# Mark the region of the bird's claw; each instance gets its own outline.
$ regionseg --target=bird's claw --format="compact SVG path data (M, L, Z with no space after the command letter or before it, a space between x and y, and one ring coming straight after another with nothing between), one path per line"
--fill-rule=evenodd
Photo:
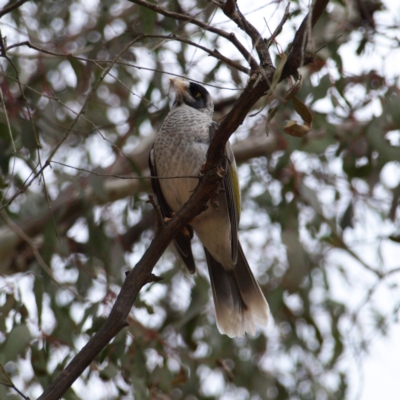
M175 214L173 211L171 214L171 217L164 217L164 221L165 223L169 223L171 220L173 216L174 218Z
M219 177L222 178L225 176L226 170L220 166L218 167L216 172Z

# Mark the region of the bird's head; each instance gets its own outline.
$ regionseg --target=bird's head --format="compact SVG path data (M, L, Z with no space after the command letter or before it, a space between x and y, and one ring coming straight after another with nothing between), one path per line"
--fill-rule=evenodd
M174 106L178 106L184 104L194 108L202 112L212 115L214 108L213 102L211 96L207 90L202 86L196 83L181 79L177 78L170 78L170 85L171 89L175 92L175 97Z

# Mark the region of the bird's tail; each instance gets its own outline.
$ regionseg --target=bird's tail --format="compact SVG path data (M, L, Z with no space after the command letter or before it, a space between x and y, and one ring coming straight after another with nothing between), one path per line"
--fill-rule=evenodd
M216 313L217 326L220 332L232 337L236 337L243 336L246 332L252 335L256 333L256 326L266 326L269 318L269 306L261 290L252 273L239 243L237 264L233 270L225 270L221 264L214 259L206 249L205 250L211 283Z

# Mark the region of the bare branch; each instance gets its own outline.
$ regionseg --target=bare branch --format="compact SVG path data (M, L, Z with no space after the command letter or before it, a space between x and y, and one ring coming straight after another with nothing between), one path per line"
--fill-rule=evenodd
M252 74L245 88L229 113L222 121L210 146L202 175L197 186L189 200L164 227L156 236L142 258L128 275L123 285L109 316L103 325L75 357L65 369L52 383L39 398L40 400L59 399L65 392L90 364L96 356L112 339L116 334L126 326L130 311L141 288L147 283L153 281L152 271L154 266L176 234L196 216L203 211L207 202L217 189L220 183L221 177L218 172L226 143L233 132L237 129L253 106L270 88L270 84L273 80L274 71L269 61L269 54L263 54L265 44L264 40L262 45L256 42L264 71ZM187 21L224 37L230 36L226 32L218 30L188 16L170 12L156 5L143 0L129 0L135 3L146 7L166 16L181 20ZM242 25L253 39L261 37L258 33L252 32L252 26ZM254 59L249 63L253 69L259 71L259 67ZM236 5L232 0L228 0L228 3ZM237 12L228 9L228 12Z
M3 210L0 213L1 217L9 227L29 245L38 264L53 281L59 286L71 291L74 296L82 301L84 300L76 291L69 286L64 284L59 283L55 277L54 277L52 269L45 262L32 239L13 222Z
M163 70L152 68L144 67L140 65L133 64L129 62L116 60L106 60L102 59L100 60L77 56L72 53L59 53L48 50L37 46L28 41L24 41L22 42L16 43L7 47L6 51L19 47L26 46L37 51L48 55L74 59L95 64L104 70L104 68L100 67L100 64L110 64L130 67L135 69L161 73L180 78L185 78L184 76ZM194 80L193 81L198 83L204 85L220 89L235 91L239 91L242 89L227 87L223 87L219 86ZM61 103L57 98L41 93L41 95L57 101ZM149 100L139 96L143 101L149 102ZM25 86L32 90L35 90L27 86ZM137 94L133 93L131 94L138 96ZM11 77L10 77L12 79L16 79Z
M29 178L29 180L4 204L1 206L0 210L4 209L7 206L12 203L13 200L21 194L25 192L28 187L36 180L38 176L42 175L44 170L50 165L52 159L61 146L67 139L80 118L85 112L90 100L96 91L98 87L113 66L116 60L130 47L137 41L141 39L142 36L138 36L121 50L121 51L115 58L111 64L105 69L100 77L94 85L88 94L80 110L77 114L75 118L61 139L57 144L51 151L44 164L39 168L38 172L33 173Z
M240 11L237 5L236 0L227 0L222 9L225 14L233 21L245 32L246 32L251 39L260 59L261 67L264 69L268 69L273 68L271 57L270 57L267 44L262 37L256 28L250 23L247 20Z
M14 153L16 153L16 149L12 131L9 120L8 115L8 114L2 90L0 86L0 100L3 104L4 113L8 130L9 132L10 138L13 148Z
M140 290L151 278L152 269L176 234L204 209L205 204L217 189L220 183L221 177L218 171L227 140L242 122L250 109L268 88L268 80L260 79L254 75L228 115L222 122L211 144L204 170L204 174L200 179L199 183L189 200L182 208L157 235L139 262L127 277L125 281L109 316L104 324L70 363L66 368L52 383L38 399L47 400L60 398L63 394L81 374L94 358L127 323L126 320Z
M172 12L156 4L151 3L145 0L127 0L129 1L152 10L157 13L174 19L188 22L198 26L203 29L216 34L226 39L232 43L238 50L249 64L252 70L258 70L258 62L254 59L250 53L235 36L234 33L227 33L226 31L216 28L196 19L193 17L188 15Z
M79 171L85 172L96 176L103 177L111 177L120 179L125 180L141 180L154 179L158 180L181 179L185 178L194 179L199 179L199 176L190 175L174 176L162 177L164 176L146 176L148 175L140 176L126 176L113 174L109 174L92 171L84 168L76 167L60 162L56 161L51 161L51 163L56 164Z
M76 185L72 185L59 194L58 198L51 204L52 212L59 223L68 222L69 226L85 211L85 204L92 204L101 205L136 194L140 191L146 191L149 186L138 183L137 177L122 175L125 171L129 171L130 167L123 164L125 160L117 160L115 164L104 171L105 173L89 171L80 168L76 169L92 173L97 176L111 177L116 179L105 181L103 189L105 195L101 198L96 198L92 189L87 182L87 178L81 177ZM284 143L272 134L252 137L234 144L233 149L237 163L244 162L252 158L268 155L281 148ZM0 233L0 273L5 274L11 273L6 265L18 246L23 240L12 230L1 228ZM30 237L40 234L51 217L50 212L46 211L41 215L25 220L13 221L17 226ZM130 160L146 175L147 157L154 138L150 136L149 140L143 141L129 156ZM149 227L155 216L147 218L143 217L143 225L134 226L119 238L125 251L129 251L136 237ZM105 171L117 171L113 174Z
M217 49L211 50L192 41L183 38L175 34L171 34L169 35L145 35L145 38L158 38L168 40L175 40L180 42L185 43L198 48L206 52L210 55L237 69L242 72L247 73L245 74L250 75L251 71L247 68L236 62L222 55Z
M5 15L18 8L28 1L30 0L20 0L8 6L3 8L0 12L0 18Z
M290 3L288 3L285 9L284 15L283 16L280 22L274 31L271 35L271 36L266 42L266 46L269 48L273 42L274 42L276 37L281 33L283 27L290 15L289 11L290 7Z
M305 54L305 50L307 45L311 30L315 25L330 0L315 0L312 5L311 11L306 15L294 38L288 58L281 77L282 80L296 73L297 69L314 61L314 57L310 55Z

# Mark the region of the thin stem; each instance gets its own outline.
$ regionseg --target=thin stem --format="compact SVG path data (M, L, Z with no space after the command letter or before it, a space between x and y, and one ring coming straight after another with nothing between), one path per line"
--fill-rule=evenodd
M9 13L18 8L28 1L30 0L20 0L8 6L3 8L0 12L0 18L5 15Z
M151 3L145 0L127 0L129 1L152 10L157 13L176 20L179 20L188 22L198 26L203 29L216 34L226 39L232 43L243 56L244 58L249 64L252 70L258 70L258 65L257 61L253 58L251 54L242 44L236 37L234 33L229 33L221 29L216 28L196 19L191 16L178 13L172 12L156 4Z

